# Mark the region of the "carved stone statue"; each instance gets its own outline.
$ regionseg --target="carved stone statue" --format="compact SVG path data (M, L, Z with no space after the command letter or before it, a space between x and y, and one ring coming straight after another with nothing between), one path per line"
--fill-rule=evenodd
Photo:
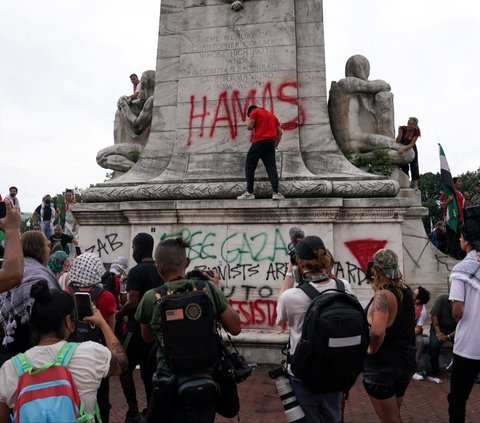
M132 100L127 96L120 97L117 103L117 109L114 122L114 145L103 149L97 153L97 162L101 167L114 170L114 177L128 171L137 161L146 144L149 135L152 116L155 82L155 71L150 70L143 72L141 78L141 87L138 99Z
M239 11L243 9L243 4L245 0L224 0L232 4L231 7L231 9L235 11Z
M345 77L337 82L333 81L331 85L328 106L331 127L335 138L341 150L355 162L355 158L361 158L370 161L374 156L373 152L378 149L386 149L395 164L406 164L413 160L413 154L399 154L399 147L394 138L394 119L393 96L390 85L382 80L369 81L370 65L368 60L362 55L354 55L348 59L345 69Z

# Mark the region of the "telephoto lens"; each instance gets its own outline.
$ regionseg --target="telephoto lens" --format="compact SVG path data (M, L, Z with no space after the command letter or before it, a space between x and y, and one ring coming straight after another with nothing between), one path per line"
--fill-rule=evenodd
M276 383L276 388L281 400L283 406L287 421L289 423L301 422L305 415L302 409L299 404L291 386L289 379L286 377L282 368L272 370L269 374L272 379L275 379Z

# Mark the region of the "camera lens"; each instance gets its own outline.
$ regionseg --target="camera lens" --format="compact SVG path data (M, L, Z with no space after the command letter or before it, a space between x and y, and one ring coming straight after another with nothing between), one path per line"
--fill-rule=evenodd
M276 380L276 384L277 392L279 393L286 417L288 423L300 422L305 416L304 412L300 406L291 386L289 379L285 376L281 375Z

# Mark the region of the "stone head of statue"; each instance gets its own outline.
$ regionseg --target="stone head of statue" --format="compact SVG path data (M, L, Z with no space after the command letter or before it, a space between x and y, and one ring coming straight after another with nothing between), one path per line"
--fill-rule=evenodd
M140 79L141 85L140 98L147 99L154 94L155 82L155 71L153 70L149 70L142 73L141 80Z
M345 73L346 77L355 77L364 80L368 80L369 75L370 71L370 66L369 62L367 58L361 55L354 55L349 58L346 63L345 69Z

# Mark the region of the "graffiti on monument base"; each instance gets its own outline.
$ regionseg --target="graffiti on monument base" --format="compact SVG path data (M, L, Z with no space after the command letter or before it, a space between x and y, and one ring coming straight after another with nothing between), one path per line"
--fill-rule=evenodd
M115 233L105 235L104 239L98 238L97 239L94 244L89 247L85 249L85 252L97 253L101 259L102 253L107 256L112 252L114 252L124 245L123 241L117 240L119 234Z

